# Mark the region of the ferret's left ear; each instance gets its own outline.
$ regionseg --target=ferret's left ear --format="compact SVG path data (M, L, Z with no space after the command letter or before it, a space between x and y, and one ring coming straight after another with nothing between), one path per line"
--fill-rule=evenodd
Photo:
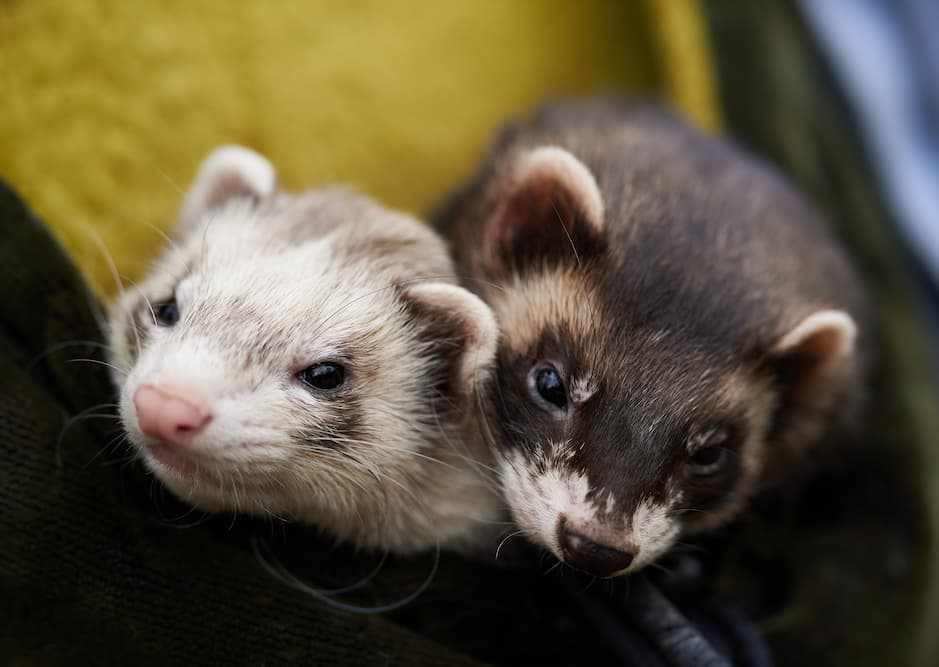
M507 167L506 176L497 185L495 208L485 226L485 243L506 261L521 267L530 266L534 260L553 260L577 262L601 249L603 245L604 203L597 181L588 167L570 152L558 146L540 146L517 155Z
M247 148L231 145L216 149L201 164L195 181L185 199L180 216L180 228L184 233L195 225L205 212L221 205L233 198L240 197L260 199L274 194L276 187L276 173L272 164L261 155Z
M405 288L406 299L413 315L420 325L422 334L443 363L437 380L439 393L445 398L447 416L454 421L460 421L470 413L477 389L488 378L494 363L499 333L495 318L491 310L484 302L464 288L444 283L418 283Z
M780 339L772 349L772 357L783 382L796 397L809 398L846 367L854 357L857 329L855 322L849 314L840 310L821 310L808 315Z

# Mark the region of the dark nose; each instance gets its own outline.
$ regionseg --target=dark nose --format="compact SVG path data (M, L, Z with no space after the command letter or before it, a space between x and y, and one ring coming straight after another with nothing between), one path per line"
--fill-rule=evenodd
M559 539L565 562L571 566L597 576L608 577L627 568L635 556L631 553L598 543L580 534L567 530L562 527L560 531Z

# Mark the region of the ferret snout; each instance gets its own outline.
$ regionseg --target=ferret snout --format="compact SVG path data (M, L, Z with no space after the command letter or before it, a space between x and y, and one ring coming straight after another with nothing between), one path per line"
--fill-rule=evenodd
M558 542L565 562L575 568L600 577L610 577L621 573L628 568L635 558L635 548L623 548L611 546L597 541L578 531L562 516L558 522Z
M163 384L159 386L151 384L142 384L136 391L133 398L139 426L143 433L164 443L176 445L185 445L196 435L202 431L212 418L211 411L205 402L191 390L184 387Z
M529 453L518 450L502 461L502 485L514 518L524 532L570 566L599 577L614 577L633 572L656 560L673 547L682 525L673 512L673 499L642 495L637 497L621 490L619 495L589 479L585 470L574 470L569 466L571 449L565 445L539 450L542 458L531 461Z

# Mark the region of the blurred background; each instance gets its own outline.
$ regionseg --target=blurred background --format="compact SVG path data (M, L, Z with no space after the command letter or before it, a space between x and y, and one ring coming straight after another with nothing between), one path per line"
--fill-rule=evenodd
M0 0L0 177L19 192L75 261L97 295L107 301L117 290L104 253L112 256L122 281L139 279L165 242L159 230L171 230L182 197L202 157L221 143L250 145L273 160L285 188L296 189L332 182L351 183L389 204L421 215L469 175L503 121L554 99L613 92L657 97L704 131L726 135L781 167L811 196L853 250L879 307L885 345L883 386L873 409L898 456L891 483L869 498L871 522L833 537L827 527L810 533L793 549L813 563L810 574L790 583L803 604L763 625L775 644L844 664L936 664L939 615L939 561L931 548L939 530L939 404L935 394L937 296L939 287L939 4L933 0L582 0L318 1L238 2L81 0ZM904 576L879 580L863 557L865 545L894 543L906 548ZM909 534L893 535L898 511Z
M632 2L544 0L420 2L415 0L330 2L222 3L178 1L143 3L97 0L70 3L13 0L0 4L0 47L3 58L0 171L50 224L101 294L112 295L115 287L88 228L97 230L125 278L139 277L163 243L148 224L167 229L201 159L218 144L236 142L266 154L279 169L283 186L297 189L333 181L350 182L394 206L421 214L471 171L494 132L510 116L529 111L547 99L601 91L661 92L701 126L717 128L719 111L702 17L694 2Z

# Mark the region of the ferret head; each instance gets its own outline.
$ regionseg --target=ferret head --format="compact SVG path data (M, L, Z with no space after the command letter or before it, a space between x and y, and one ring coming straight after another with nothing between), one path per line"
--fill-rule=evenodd
M669 229L669 209L653 208L663 219L629 208L618 194L608 200L591 170L572 153L556 146L518 149L491 171L489 184L469 208L484 229L480 248L469 262L473 273L487 276L478 288L493 308L503 334L497 363L498 393L495 402L503 428L501 463L504 491L517 524L533 539L570 565L604 577L634 572L672 548L681 533L716 526L734 516L757 484L770 452L794 449L818 436L853 373L855 323L846 311L807 299L775 302L757 285L732 275L731 267L688 267L711 232ZM686 211L685 216L708 215L708 211ZM667 248L680 245L677 258Z
M184 206L178 237L146 279L117 302L112 313L111 345L122 420L134 448L149 469L177 496L204 510L281 516L317 524L337 537L365 546L406 551L465 537L472 528L454 503L440 503L433 495L436 483L450 483L471 495L482 492L471 471L449 472L446 442L459 439L495 353L496 328L491 312L479 299L453 284L453 271L441 242L425 225L356 195L334 189L295 196L275 192L274 168L260 155L235 147L217 150L204 164ZM445 515L433 526L434 512Z

